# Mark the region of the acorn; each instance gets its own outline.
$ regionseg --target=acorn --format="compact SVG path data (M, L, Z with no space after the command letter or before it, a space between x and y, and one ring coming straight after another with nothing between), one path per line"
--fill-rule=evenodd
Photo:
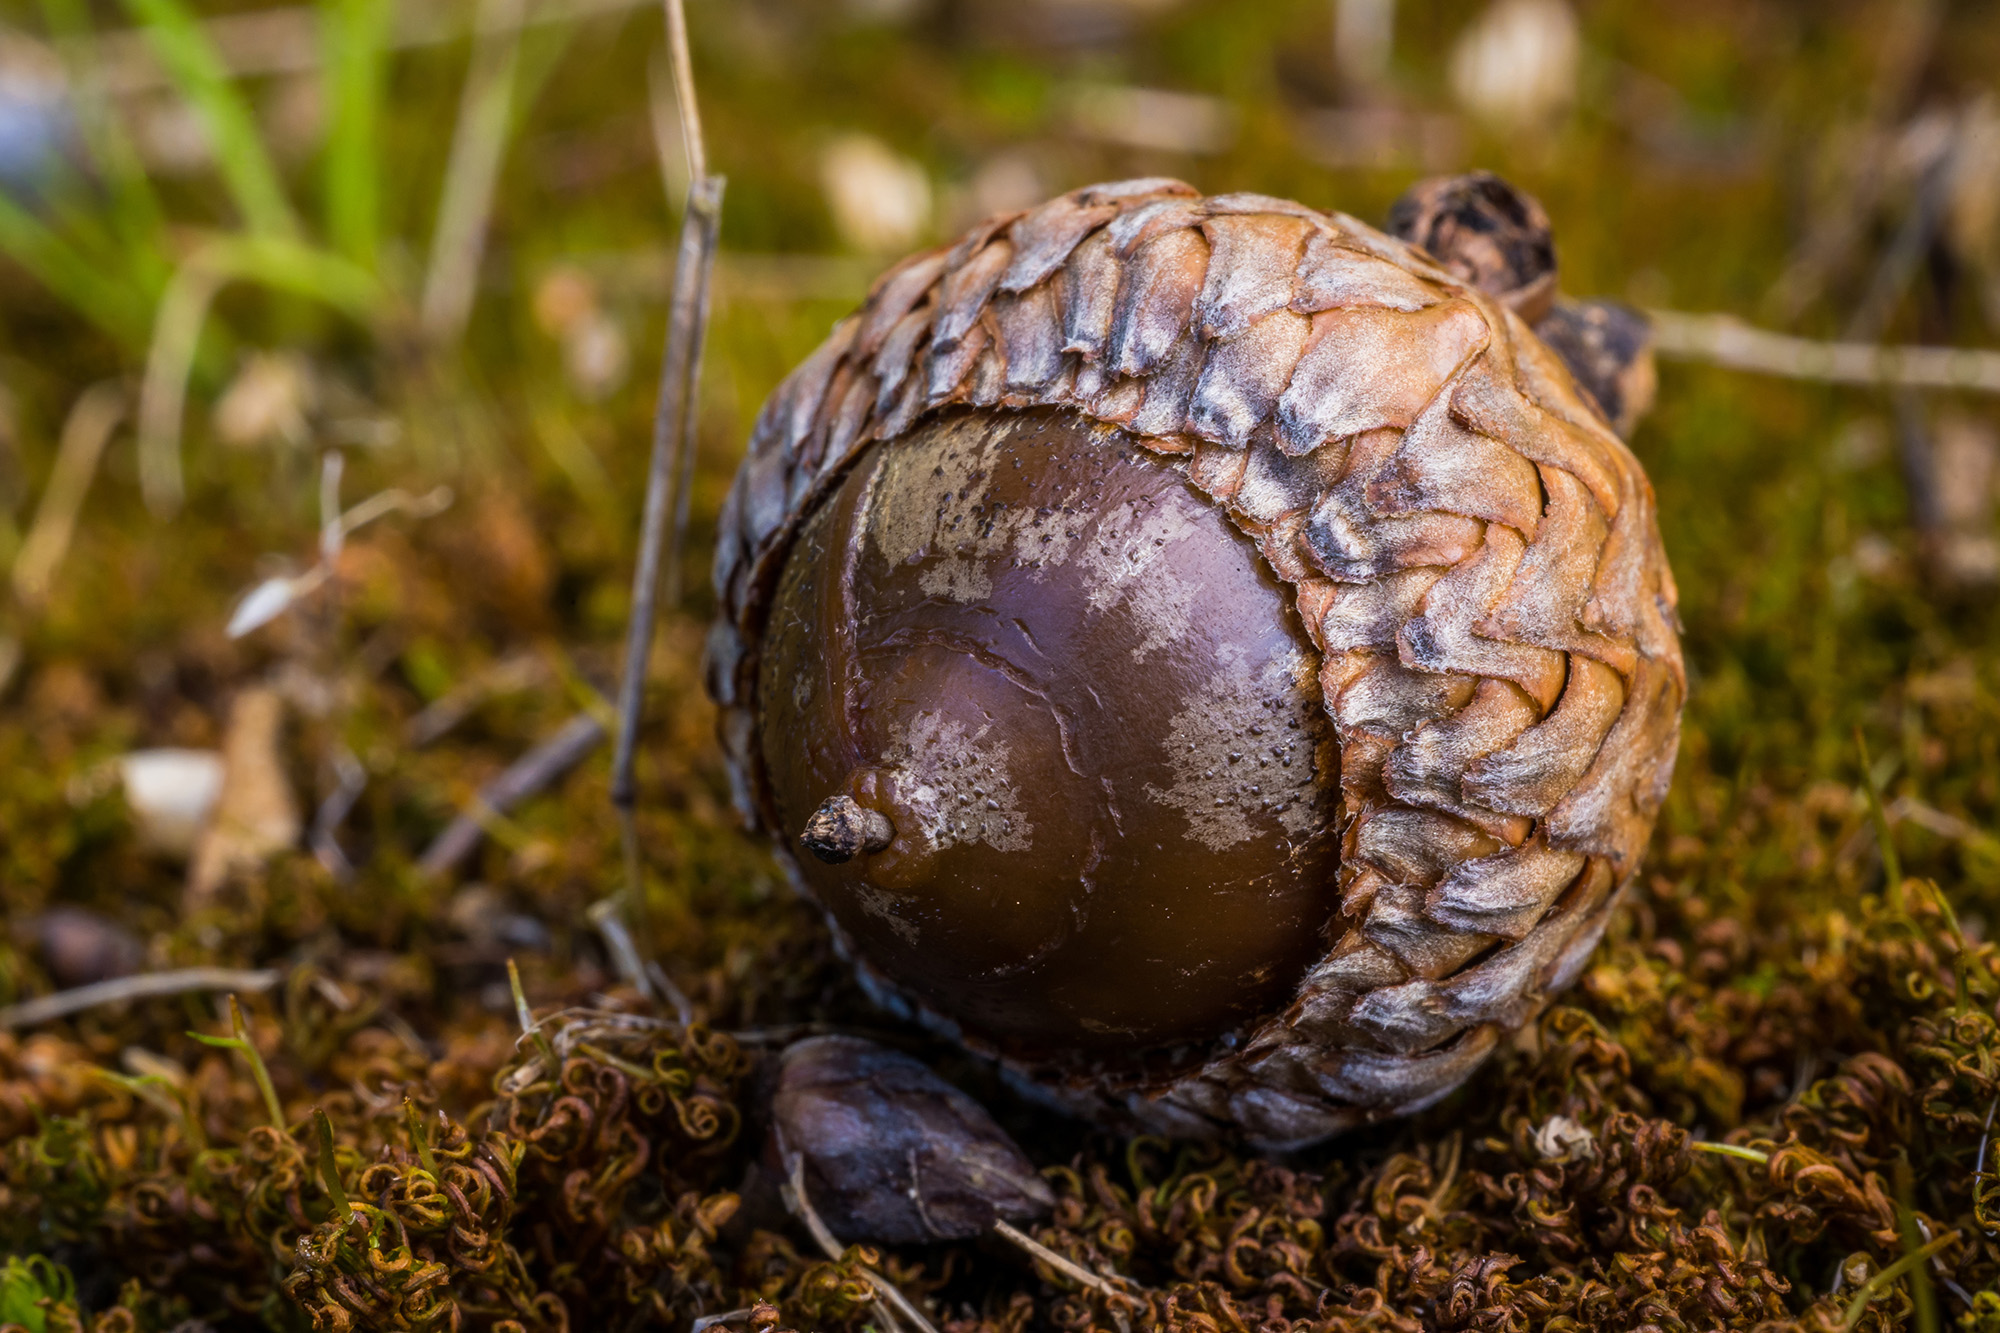
M766 832L878 1000L997 1060L1022 1088L1112 1126L1292 1147L1436 1102L1578 974L1636 868L1670 776L1686 685L1651 485L1596 398L1527 323L1555 312L1552 246L1491 246L1481 263L1457 263L1348 217L1257 194L1202 195L1173 179L1088 186L900 262L766 402L721 517L708 671L739 806ZM1547 221L1482 183L1450 232L1481 238L1481 206ZM1419 203L1399 213L1407 229L1443 215Z

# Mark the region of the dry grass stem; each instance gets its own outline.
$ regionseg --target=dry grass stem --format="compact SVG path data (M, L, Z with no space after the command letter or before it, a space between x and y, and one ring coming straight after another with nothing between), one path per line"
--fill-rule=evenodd
M649 60L647 68L649 122L656 156L669 205L676 208L684 203L691 179L688 163L687 131L678 111L676 86L671 67L671 54L657 51Z
M61 433L56 461L12 570L12 582L17 597L25 606L38 607L45 601L56 572L69 548L81 508L112 434L128 409L128 394L122 381L107 379L84 390L71 409Z
M670 524L678 534L684 527L685 504L675 495L691 457L699 371L719 229L723 183L720 177L703 176L691 188L683 222L651 456L623 670L618 697L619 724L611 795L620 808L629 808L635 795L633 770L663 562L671 564L670 595L678 593L678 555L666 552Z
M410 746L421 748L438 740L458 726L489 700L522 692L544 682L550 675L546 664L536 653L523 651L513 653L427 704L409 723L405 733Z
M117 978L57 992L0 1008L0 1031L31 1027L103 1006L137 1000L206 991L262 992L275 986L282 974L276 969L245 969L214 967L193 967Z
M1757 329L1732 316L1648 310L1655 329L1659 356L1710 363L1728 368L1795 379L1877 387L1904 387L2000 393L2000 352L1961 348L1816 341Z
M223 273L192 258L180 268L166 289L156 313L154 331L141 390L137 426L140 482L147 505L156 515L169 516L179 511L185 488L180 450L188 380L207 313L225 280Z
M691 56L683 0L663 0L665 24L674 70L674 83L681 130L683 135L690 179L699 181L708 176L705 143L693 77Z
M655 999L651 977L630 932L620 916L621 904L615 899L604 899L592 905L587 916L603 937L614 966L623 980L636 989L649 1001Z
M466 80L436 220L420 308L421 327L437 343L456 343L470 318L500 166L513 113L514 93L519 62L524 0L481 0L472 65Z
M345 883L353 877L355 868L338 840L339 831L367 786L367 771L352 754L343 748L336 755L333 762L335 785L319 804L307 841L315 856L336 882Z
M517 804L537 794L572 769L602 741L606 730L596 717L582 712L480 789L475 802L485 810L503 815ZM451 872L475 850L486 831L485 822L469 810L454 818L424 852L418 864L426 874L437 875Z
M803 1155L789 1154L788 1180L784 1192L787 1205L806 1227L815 1242L830 1261L839 1262L845 1253L844 1248L828 1229L811 1204L805 1184L805 1164ZM885 1308L884 1315L892 1319L896 1313L911 1321L921 1333L939 1333L933 1323L892 1283L865 1265L861 1270Z
M1770 1162L1770 1154L1762 1151L1725 1143L1704 1140L1694 1142L1689 1145L1692 1149L1716 1155L1733 1157L1761 1164Z
M1004 1219L995 1219L993 1232L1059 1273L1113 1301L1133 1301L1137 1299L1119 1285L1042 1244ZM1118 1278L1119 1283L1129 1285L1126 1279Z

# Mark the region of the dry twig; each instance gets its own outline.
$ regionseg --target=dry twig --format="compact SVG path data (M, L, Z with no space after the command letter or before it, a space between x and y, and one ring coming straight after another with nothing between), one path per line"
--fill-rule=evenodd
M619 685L611 796L619 817L628 909L634 922L644 922L644 893L636 827L632 812L636 794L634 768L647 665L654 636L657 589L669 521L674 523L673 553L667 558L669 604L679 597L679 550L688 518L699 375L718 240L724 179L708 174L682 0L663 0L667 35L674 63L677 106L691 183L684 212L657 406L623 672Z
M72 988L0 1008L0 1030L30 1027L108 1004L201 991L265 991L275 986L281 974L275 969L248 970L214 967L198 967L139 974Z
M995 1219L993 1233L1010 1242L1059 1273L1113 1301L1132 1302L1138 1299L1109 1280L1035 1240L1003 1219ZM1120 1277L1119 1282L1129 1281Z
M553 735L534 747L481 789L470 807L455 817L422 854L418 865L426 874L439 875L453 870L475 850L484 835L487 820L494 814L503 814L560 778L591 752L605 736L604 726L588 712L577 714Z
M343 746L335 754L332 765L336 781L317 809L308 837L308 843L315 856L337 883L345 883L352 879L355 868L339 842L338 832L367 786L367 773L355 756Z
M410 746L421 748L435 742L460 724L483 704L494 698L523 691L540 683L549 675L546 663L532 652L520 651L510 655L449 690L422 709L407 725L406 736Z
M789 1180L784 1192L786 1203L804 1224L816 1243L829 1260L839 1263L845 1250L827 1228L811 1205L805 1186L804 1159L800 1154L789 1154ZM892 1283L865 1265L859 1269L875 1291L878 1303L910 1320L921 1333L939 1333L933 1323Z
M675 64L679 114L693 181L684 213L658 402L623 673L618 696L619 725L612 783L613 803L628 813L634 800L633 764L642 708L645 672L653 637L657 592L669 521L676 522L676 554L670 557L669 602L678 595L678 538L685 525L687 486L683 483L691 463L697 385L718 237L723 179L708 175L680 0L666 0L667 26Z
M121 381L109 380L96 383L79 395L64 424L56 461L11 574L16 597L26 606L39 606L47 595L56 572L71 542L80 510L110 438L127 411L128 395Z
M1841 196L1817 208L1813 223L1765 298L1765 306L1784 322L1792 322L1815 301L1862 240L1887 187L1893 118L1909 103L1936 42L1944 9L1943 0L1909 0L1886 10L1890 20L1877 46L1878 65L1870 88L1860 150L1849 154Z
M511 118L520 53L523 0L481 0L472 68L467 76L436 221L421 303L422 328L438 343L453 342L463 333L472 307L508 125Z
M1658 341L1655 349L1662 356L1795 379L1868 386L1945 389L2000 394L2000 351L1940 347L1815 341L1757 329L1733 316L1650 310Z

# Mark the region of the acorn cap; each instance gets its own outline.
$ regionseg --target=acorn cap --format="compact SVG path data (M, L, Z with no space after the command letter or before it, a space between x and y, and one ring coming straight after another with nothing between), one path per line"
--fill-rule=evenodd
M1029 212L986 220L953 245L905 259L766 402L719 523L709 675L738 802L807 887L767 764L784 739L759 734L772 607L801 533L862 464L935 437L949 408L982 421L1040 408L1089 428L1106 451L1135 449L1174 468L1252 544L1284 591L1317 664L1317 687L1338 751L1333 919L1285 999L1205 1043L1158 1059L1006 1048L914 996L854 948L862 977L882 999L999 1056L1021 1083L1085 1115L1171 1134L1239 1132L1264 1145L1296 1145L1435 1102L1580 971L1645 844L1672 770L1685 682L1651 488L1640 467L1563 364L1506 305L1412 247L1343 215L1259 195L1202 196L1175 180L1141 180L1079 189ZM823 829L836 852L879 836L842 807Z

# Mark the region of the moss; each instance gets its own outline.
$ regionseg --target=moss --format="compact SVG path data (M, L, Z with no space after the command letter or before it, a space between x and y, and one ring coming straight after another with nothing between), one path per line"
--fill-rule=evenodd
M648 946L700 1017L684 1030L621 989L585 913L623 883L603 756L513 814L455 882L420 872L421 849L485 782L614 678L653 394L645 373L596 400L564 384L561 345L535 324L534 288L558 262L588 272L639 368L654 362L666 234L645 100L651 17L580 31L511 145L476 322L463 353L428 355L249 292L224 303L229 346L298 345L327 383L323 443L393 421L400 444L349 449L348 496L451 482L453 510L356 534L327 598L241 642L220 629L272 558L315 559L314 462L290 446L227 450L189 413L189 509L169 525L142 508L130 448L114 442L47 605L0 609L23 663L0 697L0 1002L53 990L31 924L51 904L87 906L147 938L147 966L279 966L284 983L244 1002L284 1122L274 1128L248 1061L186 1035L231 1033L210 996L147 1000L0 1038L0 1323L32 1330L629 1329L739 1311L755 1330L880 1328L863 1261L933 1302L946 1333L1066 1329L2000 1329L2000 1159L1988 1137L2000 1091L2000 957L1987 940L2000 900L2000 609L1926 579L1894 458L1889 406L1866 394L1664 366L1659 409L1636 433L1682 592L1692 691L1678 776L1642 875L1582 982L1442 1107L1284 1160L1102 1136L1024 1105L951 1050L926 1051L997 1110L1059 1192L1040 1241L1139 1290L1114 1301L985 1244L822 1259L744 1184L759 1150L752 1069L768 1038L805 1023L886 1026L729 811L697 668L708 594L668 618L652 665L640 819ZM1003 146L1029 155L1050 189L1157 169L1380 217L1417 165L1330 171L1298 147L1292 112L1336 96L1324 4L1196 0L1128 21L1126 36L1086 54L1038 49L1004 6L958 0L913 23L851 25L840 6L775 1L694 9L712 156L732 174L694 497L703 538L760 398L864 288L868 260L762 266L741 252L826 249L816 147L830 131L868 127L957 187ZM1587 105L1554 135L1497 135L1462 122L1462 154L1543 194L1573 289L1757 314L1811 219L1835 209L1884 44L1874 10L1769 0L1667 7L1608 0L1584 8ZM217 745L232 693L263 679L291 699L286 760L310 811L351 756L367 782L339 833L351 879L301 849L232 880L214 903L184 910L181 869L144 850L105 761L134 746ZM0 268L0 380L14 409L0 436L0 532L29 526L68 407L88 384L138 364L11 268ZM1213 159L1125 153L1071 134L1063 94L1072 78L1122 78L1226 95L1243 105L1238 150ZM382 166L392 253L421 254L458 97L462 48L399 56ZM1413 108L1444 111L1449 44L1475 7L1404 0L1395 73ZM1915 83L1941 105L1981 87L2000 36L1995 14L1955 6ZM1898 214L1862 217L1860 246L1798 325L1835 332L1857 303ZM495 692L434 742L410 737L419 710L521 656L540 664L533 684ZM1993 341L1964 284L1940 314L1906 301L1893 336ZM1871 746L1905 880L1890 884L1862 791L1856 728ZM161 187L176 224L228 216L218 182L194 176ZM558 1059L521 1040L506 987L512 955ZM338 1208L313 1113L325 1114ZM308 198L311 162L284 167Z

